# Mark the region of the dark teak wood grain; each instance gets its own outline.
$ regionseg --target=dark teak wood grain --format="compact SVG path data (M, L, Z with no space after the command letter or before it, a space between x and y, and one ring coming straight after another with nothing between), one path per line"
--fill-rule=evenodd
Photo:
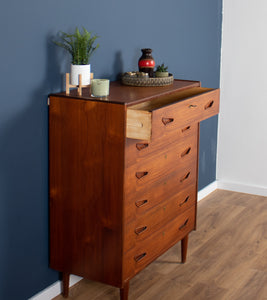
M55 97L51 99L50 109L50 142L50 241L51 245L50 260L51 267L63 272L68 272L121 287L122 283L121 278L122 226L123 182L124 167L122 161L124 154L124 107L108 103L81 101L76 101L69 98L65 99Z
M200 81L178 80L174 80L174 84L169 86L155 87L138 87L126 86L117 81L110 83L110 93L107 99L110 103L114 103L128 105L132 105L149 100L154 99L162 95L164 96L171 93L194 87L200 87ZM70 91L70 95L66 95L65 92L56 94L59 97L67 98L66 97L85 100L96 101L100 100L92 97L90 93L90 89L86 88L87 89L83 89L82 96L79 96L76 89Z
M49 118L49 166L50 230L50 267L63 273L63 295L68 298L69 282L69 275L73 274L120 288L120 300L128 300L129 280L145 267L179 241L182 240L182 262L186 261L188 236L196 227L199 129L199 122L217 113L219 108L219 91L201 88L199 82L175 80L173 85L164 87L139 88L123 86L118 82L111 83L109 98L104 100L92 98L88 89L83 92L83 96L77 96L75 90L68 96L63 93L50 95ZM126 114L128 109L135 110L134 115L151 114L151 136L149 140L131 139L126 137L128 123Z

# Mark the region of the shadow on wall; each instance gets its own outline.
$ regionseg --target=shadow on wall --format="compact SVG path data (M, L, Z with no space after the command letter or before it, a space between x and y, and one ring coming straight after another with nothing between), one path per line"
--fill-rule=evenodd
M122 75L124 71L124 65L122 57L122 51L119 50L114 53L114 61L112 65L112 69L110 69L110 72L105 71L100 73L99 75L94 74L94 78L97 78L108 79L112 81L120 80Z
M123 72L123 66L122 53L121 51L117 51L115 55L115 57L113 65L113 74L115 74L116 78L115 76L114 80L120 80L121 76Z
M0 244L0 261L1 265L0 272L1 288L0 299L26 299L58 280L58 273L49 268L48 221L48 118L47 97L48 93L60 87L61 79L58 75L58 68L55 52L55 48L50 42L50 37L48 37L47 60L44 83L30 95L26 95L27 105L24 110L1 129L0 166L1 199L0 206L1 215Z

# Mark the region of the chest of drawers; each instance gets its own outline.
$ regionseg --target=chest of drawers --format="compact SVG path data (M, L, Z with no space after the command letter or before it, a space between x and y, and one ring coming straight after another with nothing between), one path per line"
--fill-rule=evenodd
M199 122L218 113L219 107L219 91L201 87L199 82L175 80L173 85L164 87L135 87L123 86L118 82L111 83L109 99L98 100L91 97L89 91L85 90L82 96L77 96L74 90L69 96L64 93L50 95L49 116L49 160L50 236L50 267L63 273L63 295L68 296L69 275L73 274L115 286L120 288L121 299L128 299L129 280L150 263L179 241L182 241L182 262L186 260L188 235L196 226Z

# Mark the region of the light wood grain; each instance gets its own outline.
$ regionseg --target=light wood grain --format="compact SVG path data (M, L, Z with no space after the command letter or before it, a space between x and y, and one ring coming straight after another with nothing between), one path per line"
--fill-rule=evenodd
M141 111L128 109L127 112L127 120L126 137L129 138L135 139L148 140L148 142L151 138L151 113L147 111Z
M130 282L129 300L168 300L172 299L195 300L230 300L263 300L267 299L267 197L263 197L220 190L217 190L199 203L197 230L190 235L187 259L185 264L177 263L177 255L180 255L180 244L176 245L136 276ZM83 280L70 289L70 295L68 299L79 300L104 300L119 299L119 289L87 280ZM53 299L56 300L64 299L61 295Z

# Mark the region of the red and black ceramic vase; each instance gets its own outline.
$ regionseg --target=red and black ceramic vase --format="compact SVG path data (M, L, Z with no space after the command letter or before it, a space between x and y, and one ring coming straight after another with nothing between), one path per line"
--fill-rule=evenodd
M145 49L141 49L142 53L142 55L139 60L138 62L139 70L140 72L144 72L149 74L149 77L153 77L154 70L155 64L155 62L153 58L151 52L152 54L152 49L146 48Z

